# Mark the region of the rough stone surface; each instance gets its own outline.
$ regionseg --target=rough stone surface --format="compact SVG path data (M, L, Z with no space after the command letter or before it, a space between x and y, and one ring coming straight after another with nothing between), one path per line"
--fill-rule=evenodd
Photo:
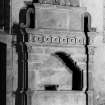
M86 97L84 93L78 92L72 92L66 91L62 92L64 91L58 92L47 92L41 91L43 92L39 91L37 92L33 92L32 101L32 105L38 105L36 104L41 105L48 105L52 103L54 105L86 105Z
M35 18L36 28L40 28L55 29L63 29L73 31L79 31L84 30L81 28L84 28L80 25L82 25L82 16L85 10L85 8L79 8L81 7L76 8L74 7L68 8L51 5L46 4L40 5L36 4L34 5L35 7L35 11L36 15L35 15L36 17Z

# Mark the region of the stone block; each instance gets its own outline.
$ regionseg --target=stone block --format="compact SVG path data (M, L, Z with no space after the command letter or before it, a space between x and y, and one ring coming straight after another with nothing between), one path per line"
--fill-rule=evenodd
M33 89L31 90L35 90L36 84L35 75L35 71L28 71L28 88Z
M13 96L12 92L8 93L6 95L6 105L15 105L15 96Z
M31 105L51 105L49 104L58 105L86 105L86 97L85 93L79 92L77 92L71 91L72 92L68 91L58 91L60 92L56 91L46 91L48 92L42 91L34 91L36 92L33 91L32 99L31 103L33 104Z
M38 4L34 4L35 8L35 25L36 27L34 28L54 29L60 29L74 31L80 31L84 30L81 28L83 28L82 26L83 22L81 21L82 17L81 18L82 14L87 10L84 8L77 7L77 8L72 7L58 6L60 5L55 6L57 5L44 4L42 5ZM73 3L73 0L72 1Z
M60 60L52 56L49 56L48 58L41 63L40 64L38 63L29 64L30 67L28 68L30 69L29 72L29 84L31 87L29 88L36 89L42 89L46 88L43 86L48 85L59 85L58 91L59 90L71 90L72 88L72 71L68 70L69 69L65 66L64 65ZM42 60L41 58L40 60ZM36 66L37 64L37 68Z
M13 91L13 72L12 71L8 71L7 69L6 76L6 92L9 92Z

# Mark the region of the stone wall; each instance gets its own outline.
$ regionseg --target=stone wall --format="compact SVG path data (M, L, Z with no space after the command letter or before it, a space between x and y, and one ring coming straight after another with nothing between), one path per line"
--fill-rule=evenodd
M99 33L97 32L95 36L95 37L92 38L93 35L94 37L94 33L89 33L89 36L93 39L93 43L92 46L94 46L92 53L93 51L93 62L92 66L91 63L89 69L92 73L93 78L91 79L94 81L92 81L94 93L94 105L104 105L105 103L105 58L104 60L105 56L105 44L103 42L103 33Z

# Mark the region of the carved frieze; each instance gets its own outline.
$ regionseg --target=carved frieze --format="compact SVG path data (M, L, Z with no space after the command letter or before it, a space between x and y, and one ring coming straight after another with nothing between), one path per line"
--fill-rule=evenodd
M42 45L53 46L51 45L58 46L63 46L61 47L66 46L81 45L85 45L86 41L85 40L85 34L81 32L75 32L61 31L48 31L40 32L42 31L37 32L33 31L28 31L29 38L29 42L33 43L37 45Z

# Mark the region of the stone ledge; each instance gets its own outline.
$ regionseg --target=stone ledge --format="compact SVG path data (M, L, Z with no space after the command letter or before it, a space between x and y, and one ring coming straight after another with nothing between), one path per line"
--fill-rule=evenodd
M47 4L34 3L33 3L35 7L35 8L46 9L51 9L49 8L54 9L63 9L74 10L78 9L87 11L86 10L86 7L78 7L66 6L57 5Z

